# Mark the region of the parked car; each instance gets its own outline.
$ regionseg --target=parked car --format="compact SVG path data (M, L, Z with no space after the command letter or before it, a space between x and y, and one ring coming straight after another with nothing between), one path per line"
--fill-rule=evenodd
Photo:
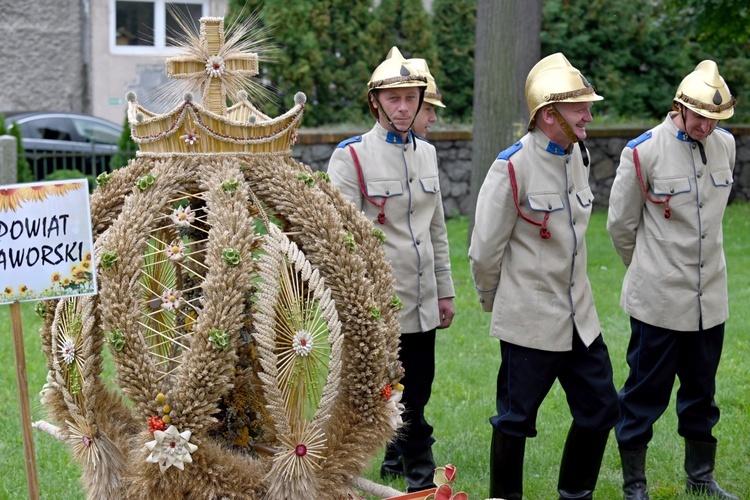
M63 169L76 169L89 176L95 176L107 170L112 156L118 153L118 142L123 130L123 126L92 116L63 112L38 112L11 115L6 118L6 126L10 129L14 121L20 129L23 145L35 179L40 180L55 171Z

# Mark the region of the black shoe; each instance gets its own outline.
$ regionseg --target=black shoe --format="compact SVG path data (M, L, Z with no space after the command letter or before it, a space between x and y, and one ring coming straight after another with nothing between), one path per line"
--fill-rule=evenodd
M685 465L685 469L687 474L686 487L686 491L690 493L715 497L730 500L739 500L738 497L731 494L722 489L713 476L715 462L717 443L687 440L686 438Z
M435 465L431 449L430 448L420 453L402 456L403 470L404 477L407 485L407 492L414 492L432 488L436 486L433 481L434 477Z
M560 469L558 484L559 499L571 499L589 500L593 498L593 492L596 486L602 460L610 430L603 431L582 428L574 423L571 427L564 448Z
M402 458L400 454L392 445L388 445L385 450L385 454L380 469L380 475L381 479L390 479L404 476Z
M523 492L523 467L526 438L508 435L501 432L493 427L490 461L490 497L508 500L521 500Z
M634 451L619 449L621 459L623 474L623 491L625 500L649 500L649 496L645 471L647 449Z

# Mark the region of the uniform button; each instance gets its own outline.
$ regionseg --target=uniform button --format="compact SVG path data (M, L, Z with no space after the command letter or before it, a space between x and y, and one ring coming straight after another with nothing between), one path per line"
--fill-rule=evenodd
M575 258L578 254L578 253L576 250L573 255Z
M548 210L551 210L552 208L551 204L548 204Z
M670 188L670 193L674 194L672 193L674 193L674 188Z
M701 234L701 239L705 239L707 234L706 232L705 232Z
M573 190L573 189L571 186L568 190L568 193L571 194L572 194Z
M701 178L702 177L702 173L700 172L698 172L697 175L698 178Z
M571 288L572 287L576 284L575 283L573 280L570 284Z
M387 189L385 192L386 195L389 195L390 193L389 189L388 191Z
M423 271L420 271L419 274L420 277L423 276Z
M725 179L725 183L728 184L730 183L730 180L729 179Z
M418 304L418 308L419 306L421 309L422 305L420 301Z
M410 184L411 183L413 182L413 178L411 176L409 179Z
M699 296L702 297L703 296L703 292L701 292L703 291L699 292Z
M697 145L698 144L694 143L691 145L692 149L696 149Z
M700 263L700 267L702 268L704 267L704 263L702 260Z
M576 314L574 310L571 314L572 317L575 317Z
M420 245L421 244L421 240L419 239L417 239L416 242L417 245Z
M699 207L699 208L703 208L704 206L704 202L700 202Z
M573 225L576 225L576 219L573 219L572 222Z
M414 213L414 209L411 209L410 212L410 214L413 214Z

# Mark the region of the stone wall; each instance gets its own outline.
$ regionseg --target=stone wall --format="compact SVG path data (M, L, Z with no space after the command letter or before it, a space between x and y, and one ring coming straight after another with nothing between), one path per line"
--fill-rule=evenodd
M0 87L0 111L6 113L49 110L58 111L83 112L85 107L85 63L83 54L84 32L82 5L81 1L36 0L32 1L2 1L0 29L2 44L0 51Z
M470 211L470 185L472 161L472 131L430 131L429 139L436 147L441 178L441 188L445 212L449 216L468 215ZM627 142L644 132L646 128L589 128L586 143L591 159L590 185L595 195L595 209L605 209L608 204L609 193L619 161L620 154ZM338 143L347 138L365 132L365 130L337 133L325 133L309 130L299 132L299 140L292 150L294 158L308 165L314 170L325 170L331 155ZM721 124L735 135L737 151L732 199L750 201L750 126Z

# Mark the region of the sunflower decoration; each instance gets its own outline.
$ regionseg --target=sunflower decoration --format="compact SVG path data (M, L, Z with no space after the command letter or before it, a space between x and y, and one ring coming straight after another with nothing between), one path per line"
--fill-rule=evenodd
M3 189L0 189L0 211L5 212L11 211L15 212L22 204L24 200L24 197L20 188L7 188Z
M26 202L39 202L44 200L49 196L53 196L62 195L70 191L82 188L84 184L80 182L75 182L66 184L48 184L48 183L30 186L21 185L0 189L0 211L5 212L11 211L14 212Z

